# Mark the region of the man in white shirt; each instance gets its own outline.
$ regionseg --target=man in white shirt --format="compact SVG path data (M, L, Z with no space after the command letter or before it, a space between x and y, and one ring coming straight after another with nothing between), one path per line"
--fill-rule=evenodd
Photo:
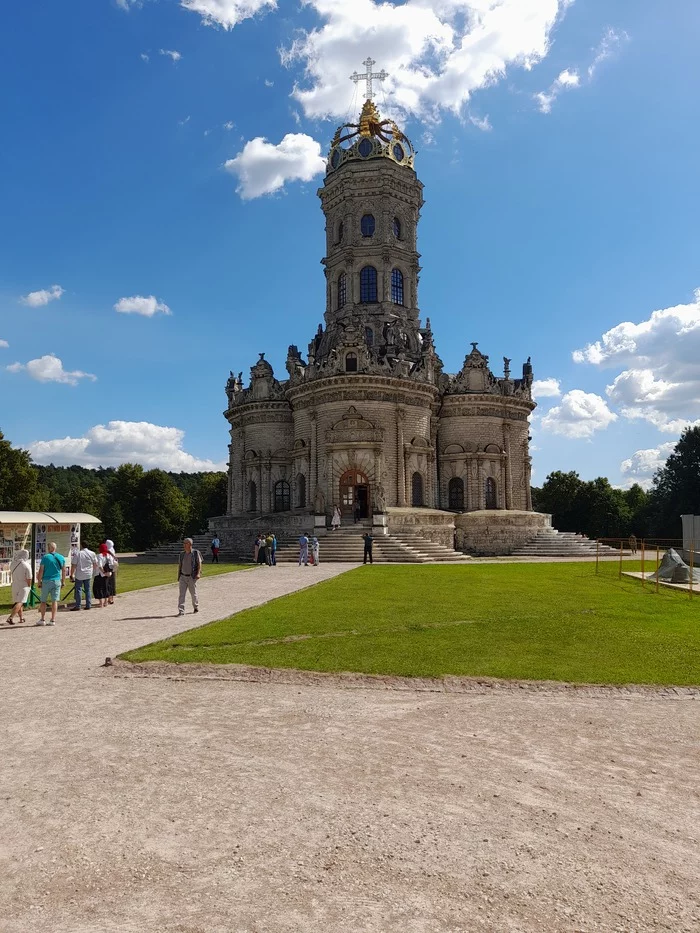
M84 547L79 550L75 564L72 564L73 578L75 586L75 603L70 611L79 611L81 607L81 591L85 590L85 609L91 609L91 604L92 598L91 589L92 577L98 566L97 558L95 553L86 547Z

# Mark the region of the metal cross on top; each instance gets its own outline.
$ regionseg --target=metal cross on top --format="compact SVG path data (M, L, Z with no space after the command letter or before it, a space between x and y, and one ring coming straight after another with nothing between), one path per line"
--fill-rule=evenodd
M377 63L369 57L362 63L367 68L366 73L361 74L356 71L349 77L356 84L362 80L366 80L366 99L373 100L373 87L372 83L375 79L381 81L385 80L389 75L385 70L375 73L372 72L372 66Z

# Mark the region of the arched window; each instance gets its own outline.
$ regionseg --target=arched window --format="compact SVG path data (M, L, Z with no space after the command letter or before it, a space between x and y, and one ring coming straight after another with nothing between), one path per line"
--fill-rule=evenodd
M464 483L461 477L453 477L449 480L448 487L448 509L456 511L463 511L464 507Z
M304 474L298 474L296 480L296 491L297 503L296 501L297 508L306 508L306 478Z
M394 217L392 227L394 236L397 240L401 238L401 225L400 220L396 217Z
M337 236L336 243L341 243L343 239L343 235L344 229L342 220L340 221L337 228Z
M274 512L289 511L291 506L290 487L289 483L283 480L278 480L274 486Z
M257 511L257 487L255 481L250 480L248 484L248 510L252 512Z
M375 220L374 216L370 214L365 214L361 219L361 233L363 237L373 237L375 230Z
M345 273L341 273L338 278L337 291L337 308L339 309L343 307L347 300L347 278Z
M365 340L368 347L372 347L374 344L374 332L371 326L365 326Z
M486 509L498 509L497 500L497 489L495 480L489 476L485 482L485 503Z
M413 472L411 481L412 495L412 506L416 507L423 506L424 502L424 487L422 474L418 472Z
M392 303L403 306L404 302L404 281L402 272L398 269L394 268L391 274L391 287Z
M360 273L360 301L367 303L374 303L378 301L377 292L377 270L371 266L365 266Z
M345 358L345 372L358 372L358 360L357 355L353 352L347 352Z

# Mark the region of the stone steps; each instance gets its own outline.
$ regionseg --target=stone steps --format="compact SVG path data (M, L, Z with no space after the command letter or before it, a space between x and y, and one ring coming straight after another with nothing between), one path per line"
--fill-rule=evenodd
M416 563L464 561L470 560L466 556L423 538L417 534L402 534L377 535L374 537L373 556L374 563ZM319 539L321 562L361 562L364 554L364 546L362 536L369 527L358 524L329 533ZM299 553L298 541L283 541L277 551L277 561L281 563L297 562Z
M597 545L596 541L570 532L560 532L552 528L546 528L540 530L535 537L513 552L511 556L518 557L595 557L597 552L599 556L619 556L619 550L605 545Z

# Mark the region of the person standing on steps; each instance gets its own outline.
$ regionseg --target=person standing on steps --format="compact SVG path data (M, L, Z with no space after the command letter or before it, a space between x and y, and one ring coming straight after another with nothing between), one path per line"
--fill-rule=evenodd
M60 554L56 553L57 546L55 542L49 542L47 553L42 558L37 577L37 582L41 588L40 619L36 622L36 626L55 625L55 621L58 602L60 598L61 589L65 581L65 558ZM48 624L45 619L47 604L51 605L51 616Z
M311 540L311 546L314 566L318 567L319 563L320 545L317 537L313 536Z
M373 538L372 533L368 532L363 535L364 547L363 563L365 564L369 561L371 565L373 562Z
M188 590L191 597L194 613L199 612L197 582L201 577L203 560L201 553L193 548L193 539L185 538L183 542L183 550L179 556L178 571L179 596L178 609L178 616L183 616L185 612L185 600Z
M360 522L361 516L361 512L359 504L357 504L354 509L353 518L354 516L354 524L356 524Z
M211 542L212 563L219 563L220 540L217 533L215 532Z
M78 552L75 565L71 567L71 579L74 584L75 594L74 604L70 611L79 611L81 607L81 592L85 591L85 610L92 609L91 594L93 576L98 569L98 563L96 554L84 545Z
M24 622L23 608L28 599L31 585L31 567L29 561L29 552L25 549L19 549L16 554L10 566L11 586L11 593L13 605L7 622L10 626L15 624L14 617L17 613L19 624Z
M331 531L339 530L341 523L341 513L339 507L336 505L333 512L331 523Z
M299 555L299 566L303 565L308 566L309 551L308 553L309 545L309 539L305 533L302 533L299 539L299 544L300 548Z

